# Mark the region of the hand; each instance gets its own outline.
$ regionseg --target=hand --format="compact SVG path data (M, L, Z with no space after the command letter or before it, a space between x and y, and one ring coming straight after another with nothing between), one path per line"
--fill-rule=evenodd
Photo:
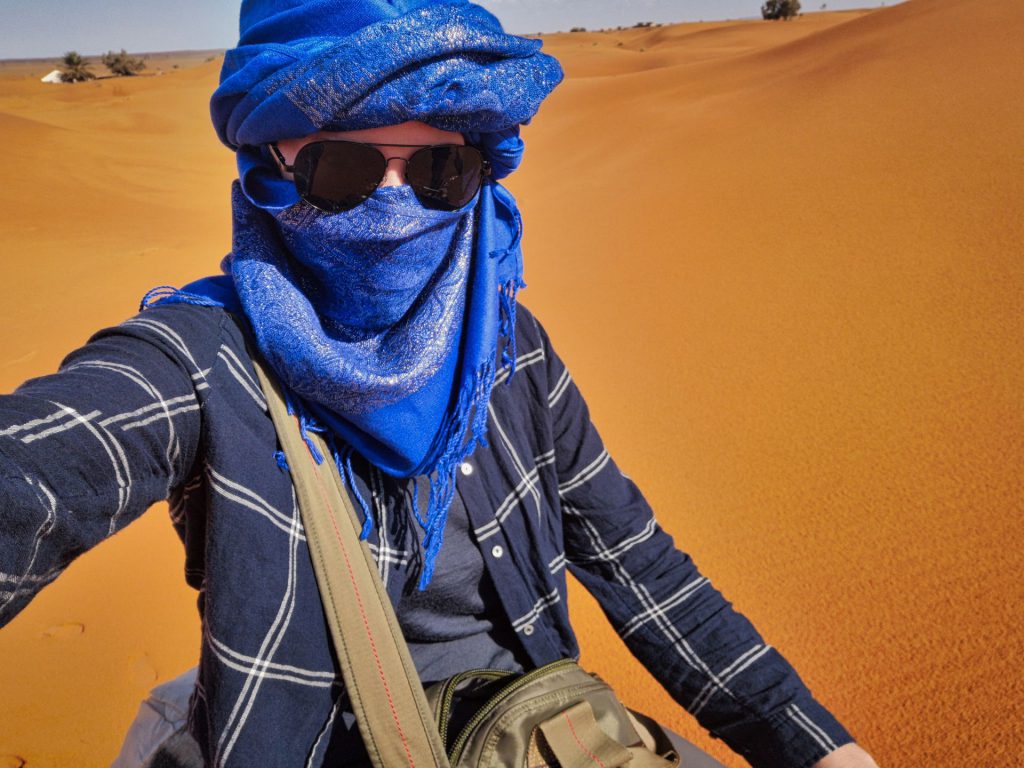
M863 749L855 743L847 743L829 754L813 765L812 768L879 768L874 759Z

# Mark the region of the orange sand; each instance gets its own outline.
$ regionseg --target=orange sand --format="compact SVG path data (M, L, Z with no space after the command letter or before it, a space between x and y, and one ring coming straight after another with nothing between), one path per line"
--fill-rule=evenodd
M1024 6L1017 0L914 0L878 11L810 14L788 23L736 22L550 36L547 48L561 58L570 76L527 130L527 163L510 181L527 221L527 303L545 322L585 395L614 457L645 491L663 524L712 580L784 655L883 766L1015 766L1024 762L1024 631L1021 627L1024 395L1021 309L1024 299ZM23 67L0 68L0 133L4 167L0 203L4 279L0 284L0 391L47 371L94 330L130 315L144 290L213 272L229 243L228 187L234 162L209 129L206 105L220 62L200 62L160 76L62 87L39 84ZM181 551L162 506L78 561L0 634L0 767L107 766L147 688L193 664L199 647L194 595L183 583ZM573 613L590 664L631 702L658 715L734 767L746 763L706 736L630 657L588 597L574 585Z

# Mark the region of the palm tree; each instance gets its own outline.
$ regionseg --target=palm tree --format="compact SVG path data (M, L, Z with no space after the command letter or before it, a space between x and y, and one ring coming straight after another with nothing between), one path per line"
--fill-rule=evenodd
M89 65L77 51L70 51L65 53L59 65L62 81L70 83L84 81L94 79L95 75L89 70Z

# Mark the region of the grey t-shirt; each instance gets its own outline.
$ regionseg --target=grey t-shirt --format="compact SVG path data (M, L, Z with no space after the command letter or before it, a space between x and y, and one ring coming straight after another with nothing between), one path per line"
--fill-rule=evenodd
M473 539L466 509L456 492L446 521L444 543L438 556L432 580L425 591L417 590L418 568L402 572L407 580L397 611L399 622L420 677L427 685L467 669L486 668L523 671L511 649L518 647L518 641L501 610L498 595L485 569L482 553ZM425 515L429 488L425 477L415 478L419 486L417 494L421 515ZM417 523L406 528L418 543L422 542L423 530Z

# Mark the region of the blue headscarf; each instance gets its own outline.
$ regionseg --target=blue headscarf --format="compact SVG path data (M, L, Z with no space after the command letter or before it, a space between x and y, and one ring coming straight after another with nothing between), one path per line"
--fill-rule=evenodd
M485 438L488 402L498 360L515 373L515 295L522 286L521 217L512 195L497 181L518 168L524 148L518 132L563 77L558 61L540 52L542 42L506 34L493 14L465 0L246 0L242 3L239 45L226 53L219 86L211 100L212 119L221 140L237 152L239 177L233 192L234 242L221 277L208 278L171 293L155 293L147 299L217 304L247 315L260 350L275 371L304 427L328 431L336 462L354 490L351 458L353 450L395 477L430 476L431 496L423 524L425 556L419 587L429 583L453 495L457 467ZM342 214L320 214L298 199L293 183L283 180L264 147L269 142L323 131L342 131L391 125L414 120L463 135L489 158L494 171L471 204L455 212L427 211L405 187L380 188L365 204ZM360 496L365 516L364 538L372 527L372 512Z

